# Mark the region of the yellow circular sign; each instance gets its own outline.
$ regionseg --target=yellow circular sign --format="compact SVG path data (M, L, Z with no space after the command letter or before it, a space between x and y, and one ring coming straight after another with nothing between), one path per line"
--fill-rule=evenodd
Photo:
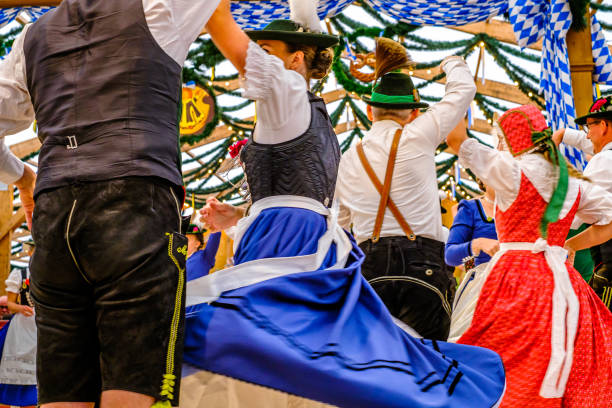
M180 124L180 131L181 135L192 135L201 132L207 124L213 120L215 113L215 105L213 99L206 89L198 86L183 86L182 91L182 114Z

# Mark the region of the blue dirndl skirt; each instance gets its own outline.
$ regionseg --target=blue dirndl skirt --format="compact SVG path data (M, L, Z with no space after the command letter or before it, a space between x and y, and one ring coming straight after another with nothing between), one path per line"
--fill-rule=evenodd
M4 384L0 383L0 404L18 406L36 406L38 402L37 397L37 389L36 385L26 385ZM10 322L0 329L0 358L1 358L4 347L5 340L9 329Z
M223 292L215 301L187 306L184 361L194 367L341 407L359 408L384 407L492 407L498 405L505 389L505 374L501 359L495 352L482 348L415 338L396 325L383 303L363 277L359 268L365 256L351 237L349 257L344 267L331 269L337 261L336 244L330 246L319 269L281 276ZM243 235L235 254L235 265L266 258L294 257L317 253L320 238L329 229L326 217L314 211L298 208L277 207L262 210Z

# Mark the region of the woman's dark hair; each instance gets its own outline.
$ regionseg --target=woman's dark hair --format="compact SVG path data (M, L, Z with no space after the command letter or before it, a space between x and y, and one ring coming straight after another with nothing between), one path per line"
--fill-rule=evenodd
M293 53L298 51L302 51L304 55L304 59L307 69L307 79L320 79L326 76L330 69L333 59L334 52L332 48L322 48L315 46L287 42L287 48L290 53Z

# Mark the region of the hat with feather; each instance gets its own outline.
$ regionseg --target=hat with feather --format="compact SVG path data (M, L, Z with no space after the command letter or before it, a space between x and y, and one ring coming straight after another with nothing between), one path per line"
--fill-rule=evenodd
M380 37L376 40L376 49L375 54L376 58L375 79L371 95L363 95L362 100L369 105L381 108L394 109L411 109L424 108L429 106L427 103L421 102L418 92L414 85L410 76L401 72L401 68L413 68L414 64L406 50L401 44L388 38Z
M278 40L286 42L317 46L317 47L326 48L334 46L338 44L339 40L337 36L322 33L320 27L320 21L317 14L318 0L289 0L290 8L290 20L274 20L261 30L256 30L246 31L246 33L253 41L262 40Z

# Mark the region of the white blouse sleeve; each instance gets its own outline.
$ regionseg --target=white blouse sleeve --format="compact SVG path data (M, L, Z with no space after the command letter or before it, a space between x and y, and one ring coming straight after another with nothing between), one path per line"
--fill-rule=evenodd
M6 286L6 291L13 293L19 293L21 287L22 281L22 272L18 269L13 269L5 282Z
M448 134L459 122L465 115L470 104L475 96L476 88L473 77L468 66L464 60L457 57L448 60L442 68L447 75L445 90L445 94L440 102L433 105L423 114L418 117L412 122L404 127L411 132L418 133L420 138L432 152L442 143Z
M579 130L571 129L566 129L564 133L563 139L563 143L577 148L584 152L584 153L592 155L594 153L593 149L593 145L591 141L587 137L585 132Z
M505 210L513 203L517 196L520 188L521 176L521 171L518 162L507 152L498 151L491 148L480 143L474 139L469 139L462 143L459 153L459 161L462 166L469 168L487 185L494 189L496 193L496 202L501 210Z
M243 97L256 101L257 117L257 123L254 134L255 142L269 144L279 143L293 139L307 131L311 118L311 109L308 97L306 80L296 71L286 69L280 59L267 53L252 40L248 45L245 76L242 80L243 92Z
M579 207L576 216L584 222L588 224L602 225L606 225L612 222L612 194L597 185L584 180L577 180L579 183L581 193Z

